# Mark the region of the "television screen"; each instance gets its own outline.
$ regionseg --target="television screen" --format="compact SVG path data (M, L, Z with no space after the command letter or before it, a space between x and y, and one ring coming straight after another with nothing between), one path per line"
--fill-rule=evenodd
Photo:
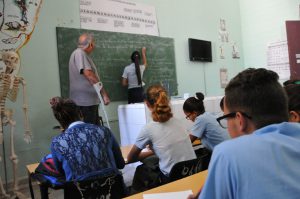
M190 38L188 39L189 45L189 55L190 61L199 61L208 62L212 62L212 57L211 42L209 41L194 39Z

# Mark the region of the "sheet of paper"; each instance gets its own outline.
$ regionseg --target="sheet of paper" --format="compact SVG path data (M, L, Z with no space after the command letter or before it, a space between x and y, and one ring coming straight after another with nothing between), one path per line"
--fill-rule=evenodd
M280 79L285 80L290 78L290 69L289 58L287 41L277 41L279 42L274 42L269 44L268 46L267 53L267 69L275 71L279 76Z
M151 150L149 148L146 148L142 149L142 152L149 152Z
M164 193L148 194L144 194L143 197L145 199L175 199L173 198L180 199L185 199L191 194L193 194L192 190L186 190L188 191L172 192Z

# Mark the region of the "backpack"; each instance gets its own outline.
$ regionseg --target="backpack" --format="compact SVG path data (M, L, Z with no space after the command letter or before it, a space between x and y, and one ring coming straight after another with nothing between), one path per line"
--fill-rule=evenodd
M48 184L50 187L54 188L58 188L64 185L65 181L65 176L56 169L52 155L53 154L49 154L42 158L42 159L35 171L35 172L32 177L37 180L41 183L43 184L44 183Z

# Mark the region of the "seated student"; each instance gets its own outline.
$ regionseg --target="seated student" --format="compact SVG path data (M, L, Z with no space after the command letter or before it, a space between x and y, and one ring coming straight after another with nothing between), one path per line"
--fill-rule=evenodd
M169 99L166 90L160 85L149 86L147 90L145 102L152 114L151 114L153 121L145 125L139 134L133 147L128 155L127 159L129 163L141 160L150 155L152 153L142 152L142 149L149 145L159 160L159 171L162 177L168 177L170 171L175 164L182 161L194 159L197 158L191 144L189 137L179 120L175 119L172 114ZM153 188L151 187L135 187L133 183L133 188L136 191L142 191L148 188ZM134 182L138 175L138 168L134 178ZM140 179L139 182L147 181L149 179Z
M114 174L119 174L119 169L124 168L125 164L120 148L111 131L106 127L85 123L81 121L82 117L78 107L72 100L58 97L54 97L50 101L54 116L58 121L63 129L60 135L57 136L52 139L51 147L51 151L56 168L61 172L65 174L67 181L77 181Z
M284 82L285 87L284 88L288 96L288 101L289 107L288 105L289 111L289 121L292 122L296 122L300 123L300 80L291 80Z
M221 110L224 112L224 97L222 97L222 99L220 101L219 105Z
M296 123L288 123L288 113L287 98L282 87L278 81L278 76L275 72L261 68L257 69L250 68L245 70L237 75L230 81L225 90L224 109L224 115L217 120L227 120L228 129L232 139L222 143L215 147L208 170L208 175L199 197L201 199L242 199L251 198L260 199L273 198L271 199L294 198L299 198L300 192L300 175L299 171L300 165L299 157L300 153L300 124Z
M300 85L300 79L292 79L288 80L284 82L283 83L284 86L293 85Z
M200 93L196 93L196 97L191 97L186 100L183 105L183 110L186 116L186 119L190 120L194 122L194 124L191 130L190 138L192 142L198 138L201 139L201 143L208 149L211 151L213 150L215 146L229 138L228 132L220 126L213 115L209 112L205 112L205 108L203 102L204 98L204 94Z

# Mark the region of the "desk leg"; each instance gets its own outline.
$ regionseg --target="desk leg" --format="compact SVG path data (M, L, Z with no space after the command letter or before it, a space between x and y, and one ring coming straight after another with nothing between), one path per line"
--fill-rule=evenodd
M28 176L28 180L30 192L31 198L34 199L34 194L33 190L32 183L31 175L29 174Z
M49 199L48 186L44 184L40 184L39 186L40 186L41 199Z

